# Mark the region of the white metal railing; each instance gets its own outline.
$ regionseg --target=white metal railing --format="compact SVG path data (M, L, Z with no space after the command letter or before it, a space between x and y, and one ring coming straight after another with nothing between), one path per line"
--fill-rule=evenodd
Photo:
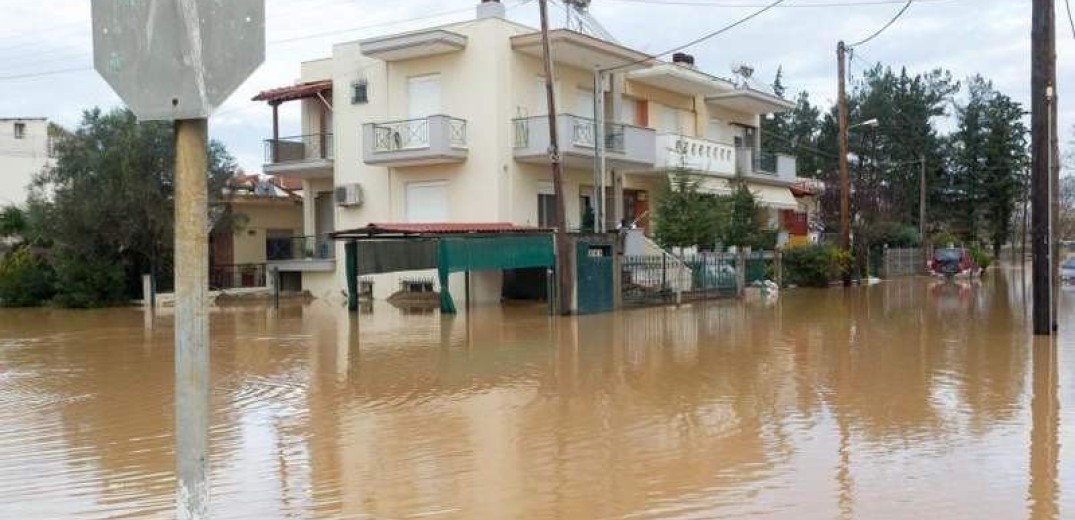
M465 120L454 118L449 118L448 121L449 145L454 148L465 148L467 145L467 128Z
M654 256L663 257L667 263L672 274L671 278L664 281L672 290L687 291L691 289L692 277L692 270L680 257L662 248L655 242L645 235L642 229L632 229L625 231L624 255L638 257Z
M429 118L423 118L374 124L374 152L385 152L429 147L430 142L429 135Z

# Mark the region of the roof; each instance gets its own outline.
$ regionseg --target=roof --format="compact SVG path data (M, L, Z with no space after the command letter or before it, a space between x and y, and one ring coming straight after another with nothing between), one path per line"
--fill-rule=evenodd
M278 103L317 96L321 92L332 89L332 79L327 80L323 80L299 83L291 86L282 87L266 90L261 92L251 99L254 101L266 101L270 103Z
M450 235L473 234L508 234L531 233L550 233L550 229L530 226L519 226L511 223L499 222L471 223L451 223L440 222L436 223L372 223L364 227L347 230L342 230L332 234L334 238L354 238L373 237L383 235Z
M269 182L279 187L289 191L303 191L303 181L301 178L282 176L277 175L270 178Z

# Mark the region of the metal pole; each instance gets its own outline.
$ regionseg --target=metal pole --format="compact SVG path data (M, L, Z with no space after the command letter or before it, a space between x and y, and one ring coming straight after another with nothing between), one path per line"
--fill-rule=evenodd
M572 298L572 275L573 271L570 261L566 233L565 202L560 154L558 143L557 121L552 64L548 33L547 0L539 0L546 96L548 109L548 121L550 137L549 152L554 185L556 225L555 237L556 241L557 269L559 280L559 312L563 315L571 314Z
M279 103L275 101L272 105L273 117L273 139L271 145L271 162L274 163L279 162L279 126L278 109Z
M177 473L177 517L181 520L202 520L208 518L209 494L208 471L209 390L210 359L207 300L208 278L207 204L207 119L176 120L175 191L175 405Z
M1046 91L1055 78L1054 61L1050 53L1049 36L1052 32L1049 27L1052 17L1053 3L1049 0L1033 0L1032 31L1031 155L1032 211L1033 301L1033 330L1035 335L1048 335L1052 333L1052 293L1050 250L1050 161L1049 110Z
M843 41L839 41L837 46L838 66L838 114L839 136L839 158L838 158L841 192L840 206L841 246L844 252L850 254L850 186L848 156L848 124L847 103L845 87L846 79L846 47ZM843 284L846 288L851 285L851 270L845 270L843 274Z
M1060 261L1060 248L1058 232L1059 220L1059 202L1058 198L1059 182L1059 163L1057 129L1057 110L1056 93L1054 88L1051 84L1047 89L1047 102L1049 106L1048 120L1049 148L1049 197L1050 203L1049 226L1050 254L1050 275L1051 279L1050 294L1050 319L1051 329L1054 334L1058 328L1058 308L1060 285L1059 267ZM1054 46L1055 37L1050 37L1050 47Z

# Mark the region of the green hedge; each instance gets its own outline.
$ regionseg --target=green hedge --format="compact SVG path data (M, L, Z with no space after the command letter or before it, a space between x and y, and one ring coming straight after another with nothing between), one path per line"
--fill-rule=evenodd
M55 276L52 269L44 259L34 254L29 247L19 247L0 260L0 305L10 307L23 307L40 305L47 302L54 294L54 282Z
M789 248L783 252L783 268L785 284L812 287L827 287L831 281L840 279L844 271L850 267L851 261L850 255L835 247L829 246L810 245Z

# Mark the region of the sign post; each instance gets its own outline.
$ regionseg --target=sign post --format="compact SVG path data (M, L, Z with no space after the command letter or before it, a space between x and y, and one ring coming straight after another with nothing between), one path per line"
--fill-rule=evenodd
M210 369L208 299L208 276L207 117L264 61L264 0L93 0L92 7L95 68L141 120L175 120L175 364L176 504L178 520L199 520L209 518L208 445L210 413Z

